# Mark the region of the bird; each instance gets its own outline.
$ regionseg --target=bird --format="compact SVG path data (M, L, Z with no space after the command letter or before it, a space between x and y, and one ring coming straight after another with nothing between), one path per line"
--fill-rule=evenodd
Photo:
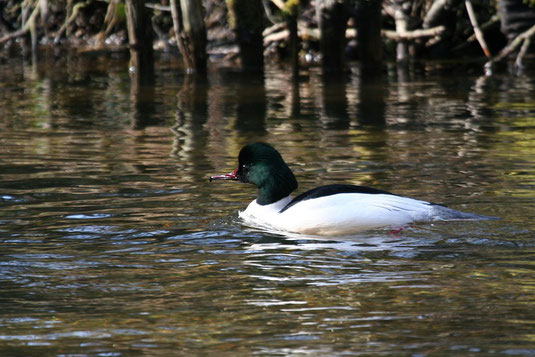
M286 233L308 234L321 236L350 235L370 230L390 227L399 229L415 222L423 222L465 220L490 220L498 218L471 213L463 212L425 201L399 195L374 188L349 184L332 184L318 187L302 193L292 198L291 194L298 188L297 179L278 151L268 143L256 142L245 145L240 151L238 157L238 167L228 174L211 176L209 180L227 180L253 184L258 188L257 198L250 203L244 211L239 212L239 216L246 225Z

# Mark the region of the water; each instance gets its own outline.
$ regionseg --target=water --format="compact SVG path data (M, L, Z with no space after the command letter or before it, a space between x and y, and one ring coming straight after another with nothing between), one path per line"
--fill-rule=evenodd
M15 58L0 63L0 248L0 355L167 355L171 354L296 355L394 354L399 355L535 355L535 125L534 76L514 77L505 74L483 78L480 66L451 63L416 64L404 73L391 66L379 84L365 81L356 66L348 77L325 79L315 67L302 72L296 85L285 68L269 67L263 80L228 69L213 69L207 81L187 81L172 59L159 61L154 87L132 87L123 58L102 60L68 56L34 65ZM300 181L300 191L322 184L346 182L367 185L477 213L502 217L500 221L417 224L395 235L381 230L343 238L283 237L242 226L236 214L256 195L252 187L234 183L207 183L210 175L232 171L241 145L256 140L270 142L280 150Z

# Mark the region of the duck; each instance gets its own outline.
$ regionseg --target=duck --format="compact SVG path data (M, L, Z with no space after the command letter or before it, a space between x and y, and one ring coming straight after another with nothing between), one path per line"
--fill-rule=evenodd
M292 194L298 187L297 179L278 151L268 143L256 142L245 145L240 151L238 157L238 167L228 174L210 176L209 181L224 180L253 184L258 188L257 198L250 203L245 210L239 212L239 217L249 226L280 232L323 236L342 235L349 235L375 229L390 228L401 230L411 223L422 222L465 220L489 220L498 218L473 213L463 212L426 201L403 196L374 188L349 184L331 184L311 189L292 198Z

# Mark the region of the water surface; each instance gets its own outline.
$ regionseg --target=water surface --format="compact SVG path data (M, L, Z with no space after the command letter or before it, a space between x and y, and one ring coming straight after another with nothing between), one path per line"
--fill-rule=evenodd
M100 60L69 56L33 64L17 58L0 63L0 315L0 355L163 355L167 354L298 355L390 354L415 355L535 355L535 125L534 76L516 77L504 74L484 78L478 65L451 63L417 64L402 72L392 65L379 81L368 82L356 66L343 78L325 78L316 67L304 70L295 82L287 69L269 66L263 79L224 68L213 68L207 80L186 79L172 60L159 61L154 86L132 86L123 58ZM284 237L244 227L236 216L255 196L254 187L233 183L208 183L209 175L232 171L241 145L258 139L278 147L300 182L299 192L323 184L344 182L375 187L477 213L502 217L500 221L417 224L396 235L380 230L345 238Z

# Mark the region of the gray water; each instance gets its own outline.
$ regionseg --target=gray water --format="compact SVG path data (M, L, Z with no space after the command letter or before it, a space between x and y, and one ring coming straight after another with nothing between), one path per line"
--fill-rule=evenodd
M479 64L439 63L416 64L402 72L392 65L379 81L367 81L355 64L351 73L340 78L323 77L317 68L304 69L296 82L287 69L268 65L263 79L228 68L212 68L207 80L188 79L172 59L159 60L153 86L132 86L125 60L67 56L32 64L15 57L0 64L0 355L234 355L335 355L358 354L431 355L535 355L535 75L516 77L506 73L484 78ZM299 192L323 184L342 182L370 186L446 205L456 209L501 217L500 221L417 224L395 235L384 229L343 238L285 237L244 227L236 216L256 195L253 187L235 183L208 183L209 175L231 172L242 144L260 140L273 144L282 154L300 181Z

